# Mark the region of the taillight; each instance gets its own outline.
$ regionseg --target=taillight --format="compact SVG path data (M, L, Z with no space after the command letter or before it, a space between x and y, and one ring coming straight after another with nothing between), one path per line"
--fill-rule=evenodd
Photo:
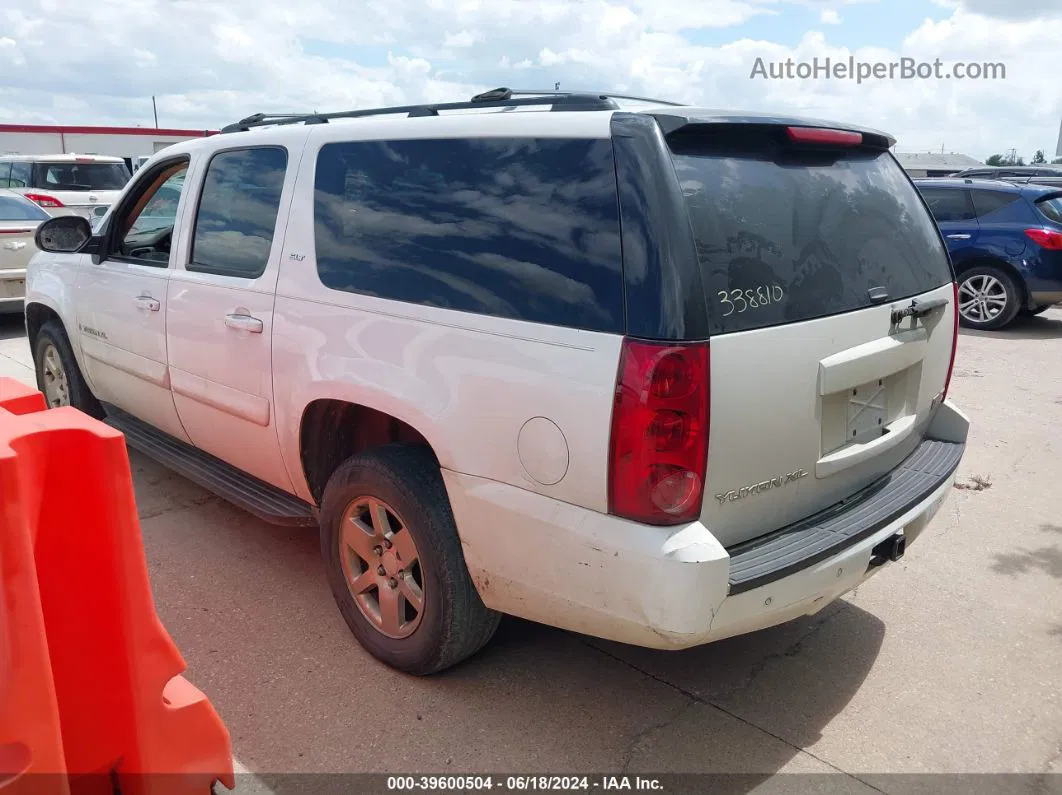
M1025 230L1025 234L1036 243L1042 247L1051 250L1062 250L1062 232L1050 229L1042 228L1030 228Z
M790 140L799 143L822 144L846 146L860 146L864 139L861 133L844 130L810 127L791 126L786 128Z
M953 337L951 349L950 358L946 379L942 396L942 400L946 399L952 377L957 351L957 344L959 336L959 294L958 281L952 283L954 304L953 305L954 314L953 321Z
M624 339L622 348L612 416L609 464L609 513L620 517L654 525L672 525L696 519L700 514L706 474L709 431L709 343L677 345Z
M52 196L46 194L30 193L25 193L25 197L42 207L62 208L64 205L60 200Z

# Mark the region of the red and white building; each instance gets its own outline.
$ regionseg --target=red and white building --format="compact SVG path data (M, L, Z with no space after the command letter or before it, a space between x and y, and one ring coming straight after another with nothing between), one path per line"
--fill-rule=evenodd
M168 146L193 138L216 134L215 130L190 130L140 127L112 127L0 124L0 154L43 155L68 154L90 154L122 157L132 172L143 160Z

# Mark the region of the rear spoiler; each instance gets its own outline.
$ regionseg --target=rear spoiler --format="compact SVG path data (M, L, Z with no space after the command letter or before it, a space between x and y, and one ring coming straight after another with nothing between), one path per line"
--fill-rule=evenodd
M670 137L677 133L684 135L695 135L698 130L718 132L728 128L755 128L762 131L777 130L789 143L798 145L857 146L886 150L895 145L896 139L889 134L876 130L853 125L804 118L753 114L723 113L690 109L689 113L679 113L669 110L651 114L656 120L665 136Z

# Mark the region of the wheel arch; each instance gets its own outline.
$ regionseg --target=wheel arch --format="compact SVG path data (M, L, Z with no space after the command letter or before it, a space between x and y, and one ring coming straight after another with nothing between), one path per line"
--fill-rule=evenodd
M50 321L57 321L64 331L69 339L70 333L57 310L45 303L38 301L34 301L26 304L24 312L27 337L30 346L31 352L35 351L37 339L40 331L44 324Z
M306 404L301 413L298 432L299 456L299 470L315 503L319 504L329 478L344 461L362 452L396 442L412 444L426 448L438 464L440 459L436 448L424 433L407 419L377 408L365 402L336 398L318 397Z

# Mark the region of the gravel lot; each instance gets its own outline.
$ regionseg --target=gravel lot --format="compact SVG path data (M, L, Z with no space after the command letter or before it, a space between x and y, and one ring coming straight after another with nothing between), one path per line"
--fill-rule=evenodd
M878 773L1062 773L1062 313L1058 308L1002 332L962 334L952 395L974 423L958 490L903 561L819 615L760 633L684 652L647 652L507 618L488 650L459 668L427 680L394 673L361 651L339 616L323 576L315 534L266 526L135 453L132 462L149 565L160 616L189 663L189 678L207 693L227 723L241 764L258 773L317 772L725 772L754 774L743 786L780 791L822 779L770 777L780 773L830 773L841 791L908 791L912 780ZM20 318L0 318L0 374L34 382ZM1062 776L1007 780L1023 791L1062 791Z

